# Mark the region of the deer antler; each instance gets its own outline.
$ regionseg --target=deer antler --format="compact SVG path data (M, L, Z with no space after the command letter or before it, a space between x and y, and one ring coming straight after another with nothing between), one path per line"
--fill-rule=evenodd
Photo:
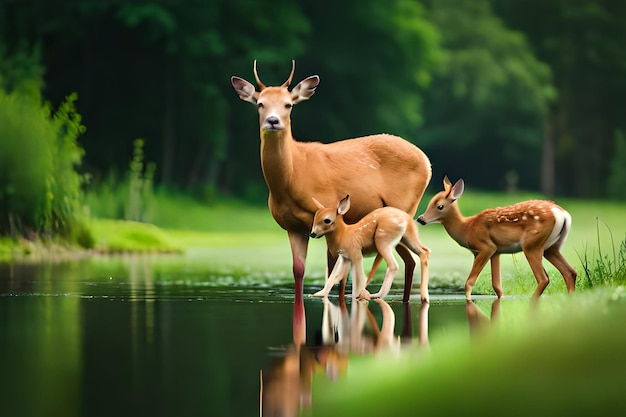
M257 62L255 59L253 65L254 74L256 81L260 91L261 91L267 87L260 81L257 71L257 67L256 66Z
M294 74L295 68L295 60L292 60L292 69L290 74L288 78L282 85L282 87L288 87L290 84L292 80Z

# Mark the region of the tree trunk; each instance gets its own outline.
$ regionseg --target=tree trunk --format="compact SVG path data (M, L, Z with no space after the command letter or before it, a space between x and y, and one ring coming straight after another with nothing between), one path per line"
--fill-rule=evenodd
M171 64L166 64L165 78L164 83L164 93L165 97L164 104L163 130L162 165L161 170L162 178L161 182L164 184L171 184L173 181L173 173L175 146L175 118L176 98L174 77L171 70Z
M543 194L549 197L554 196L555 190L555 149L554 126L554 120L552 116L552 112L550 112L544 123L543 143L541 169L541 190Z

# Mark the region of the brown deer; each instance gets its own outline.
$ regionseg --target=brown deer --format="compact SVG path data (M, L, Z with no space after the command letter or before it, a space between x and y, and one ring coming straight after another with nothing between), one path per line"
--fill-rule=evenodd
M420 258L421 276L420 292L422 302L428 302L428 261L430 250L420 242L416 222L405 212L393 207L377 208L353 224L345 224L344 217L350 208L350 196L348 195L338 202L337 209L324 207L319 201L312 198L318 208L314 218L310 236L314 238L326 237L328 249L338 259L322 290L317 292L312 296L327 297L334 284L347 279L348 271L352 268L353 298L376 298L385 297L388 293L398 268L393 251L399 245L404 246ZM383 283L378 293L370 294L365 288L367 283L363 265L363 254L377 253L386 261L387 267Z
M506 207L487 209L471 217L463 217L456 202L461 196L464 190L464 182L460 178L453 186L447 176L443 180L444 189L432 198L425 212L417 218L418 222L424 225L434 222L440 222L452 238L460 245L472 251L475 257L470 273L465 285L466 300L471 302L471 292L481 271L489 260L491 261L492 286L498 298L502 297L502 288L499 257L501 253L515 253L523 251L529 263L538 285L533 295L534 300L542 294L549 283L549 278L542 264L543 256L558 269L564 279L568 292L574 292L577 273L559 252L571 227L571 215L552 201L538 200L525 201Z
M295 298L294 303L294 332L304 330L303 280L309 235L316 207L309 196L316 195L321 202L336 202L348 192L352 196L355 208L346 217L346 222L355 222L374 209L385 206L394 206L414 216L421 198L431 177L431 165L429 159L419 148L402 138L386 134L380 134L324 144L317 142L300 142L293 139L290 115L294 105L308 99L313 95L320 80L317 74L306 78L289 91L295 68L295 60L288 78L281 86L267 87L261 82L254 61L254 74L259 91L249 82L233 75L231 82L240 99L252 103L258 108L260 128L260 157L263 174L269 190L268 206L275 220L288 234L292 254ZM415 261L409 252L401 246L398 251L405 264L405 282L404 299L409 300ZM329 255L329 265L335 262Z

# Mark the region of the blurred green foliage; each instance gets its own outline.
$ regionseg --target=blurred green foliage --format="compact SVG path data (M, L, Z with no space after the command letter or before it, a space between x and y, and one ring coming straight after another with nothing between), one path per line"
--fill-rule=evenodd
M626 137L622 131L617 131L615 134L615 147L613 155L610 161L610 167L609 177L607 183L607 193L609 197L620 200L626 200Z
M28 213L32 221L41 221L41 228L63 227L63 220L76 198L75 178L67 168L84 161L80 171L89 174L93 189L130 195L130 207L112 208L116 216L147 220L154 214L133 199L140 194L137 181L122 193L123 183L111 179L128 169L128 147L134 138L143 138L142 159L156 164L143 167L142 176L157 187L178 188L210 200L232 196L264 204L267 196L258 159L258 123L255 110L238 99L228 79L234 74L252 80L252 60L258 60L260 77L268 85L280 84L287 78L291 59L297 60L294 84L308 75L319 74L322 80L314 98L293 111L293 135L300 140L330 141L381 132L400 134L424 149L433 163L434 177L463 177L476 188L541 190L545 195L622 198L623 162L619 132L625 131L626 58L622 46L626 28L626 6L619 2L587 0L568 2L533 0L422 0L287 1L217 0L119 2L115 0L4 0L0 2L0 84L8 96L24 95L39 103L48 99L59 110L54 121L66 139L59 139L52 169L60 175L39 186L36 173L28 181L32 190L46 186L55 197L29 196L42 211ZM2 115L15 123L32 119L18 114L14 97ZM34 170L45 171L45 155L31 155ZM20 139L16 136L3 144L3 159ZM2 178L3 195L14 192L8 179ZM80 102L65 97L72 91L79 92Z
M503 299L499 305L499 313L490 321L486 314L481 332L471 333L471 339L461 332L449 331L445 334L429 333L430 344L426 351L415 346L406 349L401 357L387 352L373 358L352 358L349 370L345 376L332 381L322 373L313 380L313 404L305 415L341 416L348 415L376 416L385 415L409 416L418 413L446 416L467 415L494 416L585 416L601 410L606 415L619 415L626 405L621 382L626 369L623 359L623 351L626 347L626 335L619 331L626 309L624 287L581 293L568 297L552 297L529 307L528 300Z
M144 139L136 139L133 143L132 155L126 172L120 177L113 171L103 180L92 186L86 194L86 200L91 217L111 219L121 219L133 221L153 222L155 214L155 201L153 184L156 165L152 162L144 162ZM177 207L182 211L182 207Z
M424 125L416 134L420 145L427 149L434 166L434 178L441 178L445 175L462 176L468 181L483 188L503 189L507 187L507 174L516 175L522 188L538 190L542 144L542 121L547 114L549 104L557 95L552 83L552 73L550 67L536 58L529 43L522 33L508 28L502 20L493 13L488 0L465 1L433 0L428 2L428 17L442 33L442 61L434 70L434 83L425 94Z
M23 81L18 88L9 93L0 90L0 172L0 232L14 236L38 234L48 235L57 234L88 247L92 244L87 228L83 224L81 187L85 178L75 170L83 157L83 149L77 144L77 138L84 130L80 116L75 110L76 94L69 95L55 113L48 104L42 104L38 91ZM36 85L39 80L32 80Z

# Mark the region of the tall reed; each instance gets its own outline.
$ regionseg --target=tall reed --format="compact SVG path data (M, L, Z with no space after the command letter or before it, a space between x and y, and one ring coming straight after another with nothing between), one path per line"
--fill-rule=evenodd
M626 237L621 240L616 248L615 240L609 227L605 224L611 239L611 250L608 254L603 251L600 238L600 222L596 216L597 252L596 256L588 255L587 246L582 254L577 252L580 261L584 272L584 280L579 280L579 286L583 288L591 288L597 286L613 286L626 284Z

